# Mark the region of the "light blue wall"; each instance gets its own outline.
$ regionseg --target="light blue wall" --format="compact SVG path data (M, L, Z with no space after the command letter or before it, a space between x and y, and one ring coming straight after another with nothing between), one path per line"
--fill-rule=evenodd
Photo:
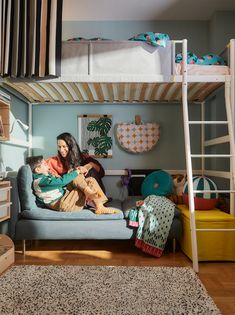
M218 11L212 16L209 27L210 31L210 51L218 54L222 52L231 39L235 39L235 11ZM216 97L212 102L208 115L215 120L226 120L225 112L224 89L217 92ZM214 159L209 163L207 161L208 166L212 168L219 170L229 170L229 163L228 159ZM211 137L215 137L219 135L227 135L228 133L227 129L223 126L219 126L211 128ZM229 145L224 145L216 146L217 151L209 152L219 154L225 153L229 153ZM220 180L217 179L217 184L224 188L228 188L228 181ZM217 132L221 132L222 130L222 134Z
M18 169L20 165L24 164L25 158L27 154L27 148L24 148L17 146L10 145L3 142L0 145L0 156L4 163L7 171L15 170L19 170ZM11 94L11 101L10 108L11 112L10 115L10 130L15 119L20 119L23 123L28 124L28 105L17 97ZM15 122L10 137L20 140L25 141L27 140L27 132L24 131L17 122Z
M113 119L113 127L115 128L116 124L120 122L129 122L134 121L135 114L141 115L143 121L148 122L155 121L159 123L161 127L161 134L160 139L155 148L151 151L147 153L134 155L126 152L118 145L115 135L113 137L113 157L109 159L98 159L105 169L122 169L126 168L137 169L156 169L160 168L169 169L185 169L184 145L183 134L182 107L178 104L142 104L134 105L130 104L108 105L52 105L33 105L33 116L34 126L33 131L34 137L33 146L35 147L34 152L35 155L42 154L46 157L56 154L57 150L56 141L56 136L61 133L66 131L72 133L77 139L77 116L85 114L111 114ZM108 177L104 180L108 195L115 197L122 198L122 189L119 185L119 178ZM194 152L199 152L200 146L198 128L192 131L192 140L194 144L193 148ZM194 104L190 106L190 115L195 119L199 119L199 106Z
M113 117L113 127L120 122L129 122L134 121L135 114L141 115L143 121L148 122L155 121L159 123L161 127L161 135L158 143L154 150L144 154L134 155L126 152L119 147L115 137L113 139L113 157L109 159L101 159L102 165L107 169L140 168L166 168L170 169L181 168L185 168L184 155L183 132L183 127L181 106L174 104L142 104L134 105L130 104L108 105L67 105L35 105L33 109L33 120L39 122L34 124L33 132L34 136L33 146L35 147L34 154L39 154L43 153L47 156L55 155L57 151L56 142L56 136L64 131L71 132L77 139L77 116L85 114L111 114ZM195 105L190 107L194 117L198 112L199 106ZM197 132L194 136L196 139ZM53 128L50 127L52 124Z
M213 15L210 21L209 27L210 33L210 43L209 47L212 53L217 53L217 54L222 52L231 39L235 38L235 11L218 11Z

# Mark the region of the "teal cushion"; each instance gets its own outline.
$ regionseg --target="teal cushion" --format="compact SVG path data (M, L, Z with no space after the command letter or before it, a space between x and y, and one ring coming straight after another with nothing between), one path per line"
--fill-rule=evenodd
M39 209L36 204L36 198L33 193L32 188L32 183L33 179L32 176L32 172L28 164L23 166L21 166L18 172L17 176L17 180L19 196L21 207L21 211L28 210Z
M173 183L171 175L165 171L161 170L159 170L151 173L145 178L142 184L141 189L141 194L145 197L152 195L163 196L165 196L172 193L173 189Z

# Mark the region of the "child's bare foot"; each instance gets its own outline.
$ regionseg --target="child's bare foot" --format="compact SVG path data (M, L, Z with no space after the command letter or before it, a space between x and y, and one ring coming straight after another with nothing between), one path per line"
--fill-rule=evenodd
M84 190L84 194L85 194L87 200L93 200L99 198L101 196L99 192L95 191L93 191L90 187L86 187Z
M95 214L110 214L119 213L119 210L112 208L101 206L100 206L96 208Z

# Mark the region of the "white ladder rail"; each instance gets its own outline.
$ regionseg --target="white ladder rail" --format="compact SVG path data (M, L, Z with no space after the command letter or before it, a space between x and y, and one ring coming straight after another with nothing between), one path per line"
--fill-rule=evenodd
M201 107L201 121L189 121L188 106L187 94L188 90L187 75L187 40L183 40L183 57L182 94L183 112L184 134L185 148L188 184L189 206L191 241L192 253L193 268L197 273L199 269L198 260L197 237L197 232L210 231L225 231L230 232L235 230L235 229L197 229L195 216L194 195L195 192L205 192L205 190L201 191L193 190L192 162L192 158L201 158L201 163L202 175L206 172L205 167L205 158L209 158L213 157L220 158L230 158L230 190L221 190L215 191L223 193L230 192L230 196L234 196L235 180L235 151L233 123L234 117L233 118L234 110L234 73L235 43L234 39L230 41L230 61L232 65L230 63L231 75L231 81L229 77L225 83L225 101L227 121L206 121L204 108L205 102L202 102ZM217 139L213 139L212 141L205 141L205 124L228 124L228 136L221 137ZM191 154L190 137L190 132L189 127L194 124L201 124L201 133L202 137L201 142L201 154ZM230 143L230 154L205 154L205 147L212 145L218 144L228 142ZM234 198L230 198L230 213L235 215L234 203Z
M201 154L205 154L205 144L204 146L205 138L205 124L201 124ZM204 100L201 104L201 121L205 121L205 102ZM205 159L202 155L201 160L202 177L203 176L205 175Z
M187 41L185 38L183 41L183 59L182 92L183 113L184 133L185 148L186 160L187 173L188 187L189 200L190 222L190 227L192 247L192 256L193 268L195 272L199 271L198 259L197 242L196 230L195 211L193 191L193 177L192 170L191 151L190 140L189 125L188 102L188 93L187 70Z
M235 93L234 92L235 88L234 84L235 84L234 78L235 66L235 40L233 39L231 39L229 45L229 58L230 74L231 78L230 83L231 84L230 89L230 105L231 115L232 125L234 129L234 106L235 96L234 98ZM230 194L230 214L234 215L235 217L235 196L234 194ZM230 187L233 187L234 189L234 180L231 176L230 178ZM234 163L234 161L230 160L230 170L232 167L231 163ZM235 174L233 174L234 175L235 177Z
M210 228L205 228L201 229L199 228L195 230L198 232L235 232L235 228L222 229L218 228L219 229L214 228L208 229Z
M230 158L234 155L230 154L191 154L191 157L194 158L203 158L201 157L208 158Z
M225 100L226 112L228 123L229 140L230 144L230 152L232 156L230 160L230 172L232 172L232 175L230 179L230 186L234 188L235 184L235 177L234 179L235 173L235 151L233 122L233 114L231 100L230 88L231 82L227 81L225 83ZM230 214L234 215L235 217L234 201L231 199L234 199L234 195L230 195L231 203L232 201L232 209L230 204Z
M228 80L226 80L225 85L225 104L227 121L205 121L204 101L201 105L201 117L202 121L192 121L188 123L193 124L201 124L201 150L202 154L192 154L191 157L194 158L201 158L202 176L206 171L204 167L205 165L205 158L230 158L230 190L218 190L214 192L226 193L230 193L230 213L235 217L234 201L234 197L235 189L234 191L235 183L235 149L234 140L233 117L233 100L231 90L231 82ZM227 124L228 128L228 135L214 139L206 141L204 140L205 134L205 124ZM214 145L222 143L226 143L224 142L229 142L230 146L230 154L204 154L206 146ZM199 192L203 192L201 191L194 191L194 193Z
M228 189L230 190L213 190L213 193L231 193L229 192L235 193L235 190L234 190ZM203 190L193 190L194 193L211 193L211 190L206 190L207 189Z
M202 170L202 174L207 171L204 169L205 163L205 157L230 157L230 190L215 190L214 193L230 193L230 214L235 215L234 211L234 197L235 189L234 191L235 183L235 155L234 132L234 125L233 120L234 116L234 89L231 88L231 83L228 79L225 83L225 105L227 121L205 121L204 101L201 105L201 117L202 121L194 121L189 124L201 124L201 155L192 155L192 157L201 157L202 161L201 166ZM205 124L227 124L228 128L228 135L226 136L206 141L205 140ZM230 146L230 155L214 155L216 154L206 155L205 152L205 147L222 143L227 143L225 142L229 142ZM196 228L196 232L235 232L235 228ZM206 193L212 192L209 190L193 190L194 193ZM233 42L233 50L234 48L234 40ZM235 55L233 52L233 57Z
M228 124L228 121L207 121L203 120L201 121L189 121L189 124L198 124L202 125L207 124Z

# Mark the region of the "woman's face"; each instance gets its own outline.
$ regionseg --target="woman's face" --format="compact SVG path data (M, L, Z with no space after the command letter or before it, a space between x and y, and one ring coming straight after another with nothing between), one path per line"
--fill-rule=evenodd
M68 146L64 140L58 140L57 142L57 146L58 150L63 158L66 158L68 154L69 150Z

